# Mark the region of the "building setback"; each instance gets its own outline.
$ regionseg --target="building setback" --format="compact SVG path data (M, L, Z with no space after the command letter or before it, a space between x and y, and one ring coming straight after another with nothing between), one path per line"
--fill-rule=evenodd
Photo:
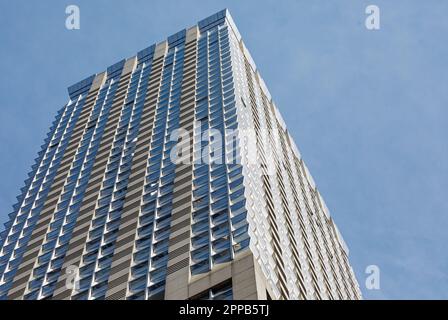
M68 103L58 112L0 238L0 299L361 299L361 294L348 259L348 250L228 11L224 10L176 34L70 87Z

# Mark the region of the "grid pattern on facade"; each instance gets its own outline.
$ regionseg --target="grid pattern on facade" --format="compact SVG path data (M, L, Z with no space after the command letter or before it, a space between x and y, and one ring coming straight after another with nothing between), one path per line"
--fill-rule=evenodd
M91 76L69 88L69 101L57 114L4 230L0 235L0 299L163 299L172 295L171 283L183 284L184 291L175 297L213 299L229 299L250 296L249 283L256 283L264 290L255 293L259 297L278 299L359 299L361 295L348 259L348 250L277 108L228 11L223 10L199 23L137 53L135 57L119 61L104 72ZM198 284L220 273L220 282L198 293ZM183 145L188 154L173 162L173 156ZM246 261L248 252L254 260L246 267L238 267L237 261ZM247 132L253 134L255 150L247 146ZM244 289L236 280L244 275Z

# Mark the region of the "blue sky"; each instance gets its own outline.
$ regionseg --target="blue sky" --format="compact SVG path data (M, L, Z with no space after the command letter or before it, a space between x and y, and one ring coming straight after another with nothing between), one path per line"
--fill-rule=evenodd
M5 221L56 112L68 100L66 87L148 46L226 7L229 9L294 138L350 249L350 257L365 299L448 299L448 231L448 89L448 41L447 1L376 0L312 1L171 1L43 0L38 2L0 0L0 149L0 222ZM381 10L381 30L369 31L364 27L365 9L368 4L378 5ZM65 7L70 4L79 5L81 12L81 30L70 31L65 28ZM372 291L365 288L365 267L374 264L381 269L381 290Z

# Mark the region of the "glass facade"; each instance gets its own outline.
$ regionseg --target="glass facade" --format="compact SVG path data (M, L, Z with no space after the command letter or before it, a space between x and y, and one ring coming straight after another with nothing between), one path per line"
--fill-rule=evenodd
M327 209L228 11L223 10L199 23L139 52L136 56L123 60L69 88L69 102L59 111L19 197L0 237L0 299L115 299L146 300L179 297L201 299L228 299L243 298L237 279L238 263L250 254L254 267L253 282L262 281L266 289L256 297L268 296L273 299L356 299L362 297L348 261L348 250ZM198 283L225 268L232 268L232 276L200 292ZM173 154L179 152L181 130L186 131L188 152L181 163L173 160ZM186 284L176 292L173 282ZM247 141L248 131L253 140Z

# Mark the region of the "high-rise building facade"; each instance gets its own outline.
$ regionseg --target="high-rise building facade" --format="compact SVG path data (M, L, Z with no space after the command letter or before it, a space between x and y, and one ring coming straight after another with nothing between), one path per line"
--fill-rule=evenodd
M226 9L140 52L136 56L123 60L69 88L69 101L58 113L0 238L0 299L360 299L361 294L348 260L348 250L241 37Z

